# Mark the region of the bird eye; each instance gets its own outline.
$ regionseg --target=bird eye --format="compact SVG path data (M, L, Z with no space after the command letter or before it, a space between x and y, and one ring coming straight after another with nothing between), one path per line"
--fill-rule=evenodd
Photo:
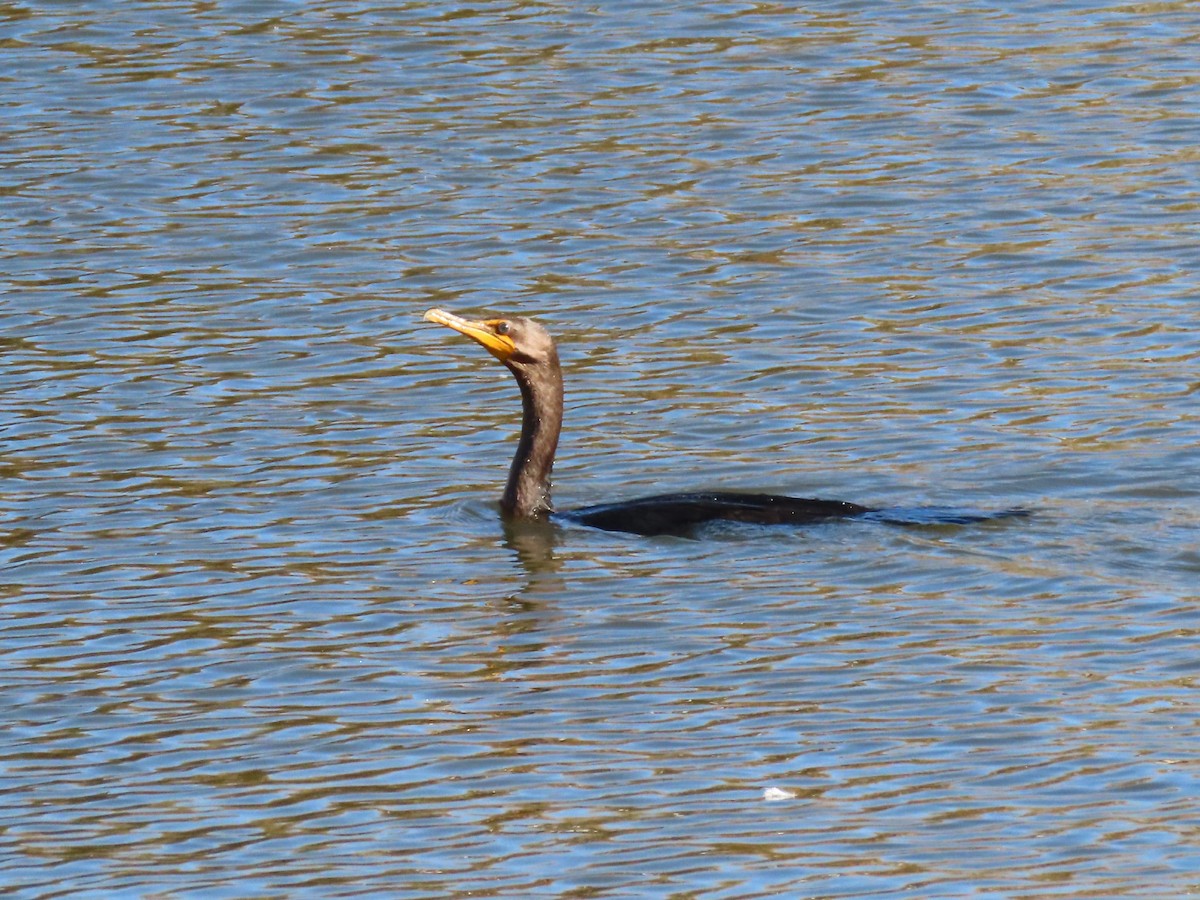
M495 332L500 335L507 335L510 330L510 326L508 322L504 321L499 321L494 327Z

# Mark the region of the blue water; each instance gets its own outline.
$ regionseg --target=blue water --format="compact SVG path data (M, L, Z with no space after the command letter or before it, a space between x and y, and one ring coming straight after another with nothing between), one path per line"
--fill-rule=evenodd
M0 255L2 636L0 882L12 897L967 897L1178 897L1200 892L1196 620L1200 566L1196 113L1200 16L1191 5L890 5L408 3L60 5L32 2L0 9ZM471 342L419 321L426 307L534 315L558 336L568 392L554 497L565 508L683 489L772 491L887 507L1032 508L1029 519L917 530L854 520L796 530L718 529L697 540L504 526L495 507L518 427L518 394L507 373Z

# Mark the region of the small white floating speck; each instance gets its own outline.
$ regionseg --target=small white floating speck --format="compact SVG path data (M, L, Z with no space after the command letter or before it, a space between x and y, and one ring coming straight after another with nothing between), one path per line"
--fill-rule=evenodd
M792 792L776 787L769 787L763 790L763 800L767 802L773 802L785 800L794 799L796 795Z

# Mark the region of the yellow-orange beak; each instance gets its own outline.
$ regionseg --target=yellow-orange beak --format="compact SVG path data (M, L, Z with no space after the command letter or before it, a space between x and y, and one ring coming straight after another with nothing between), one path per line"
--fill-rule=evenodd
M496 328L502 320L472 321L437 308L431 308L424 314L423 320L446 326L471 338L480 344L503 363L507 361L516 353L516 347L511 337L497 333Z

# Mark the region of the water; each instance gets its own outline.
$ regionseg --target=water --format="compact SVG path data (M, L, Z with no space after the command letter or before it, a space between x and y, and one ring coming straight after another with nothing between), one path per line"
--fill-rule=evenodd
M3 583L0 880L12 897L204 896L581 897L1166 897L1200 893L1200 700L1197 695L1197 297L1199 16L1191 3L1103 7L1092 2L1045 6L678 4L11 4L0 8L3 438L0 550ZM555 491L561 507L698 487L773 491L890 505L1032 506L1029 521L915 530L851 521L796 531L729 529L699 541L503 527L494 507L516 429L517 395L506 373L471 343L419 321L428 306L535 314L559 336L569 398Z

